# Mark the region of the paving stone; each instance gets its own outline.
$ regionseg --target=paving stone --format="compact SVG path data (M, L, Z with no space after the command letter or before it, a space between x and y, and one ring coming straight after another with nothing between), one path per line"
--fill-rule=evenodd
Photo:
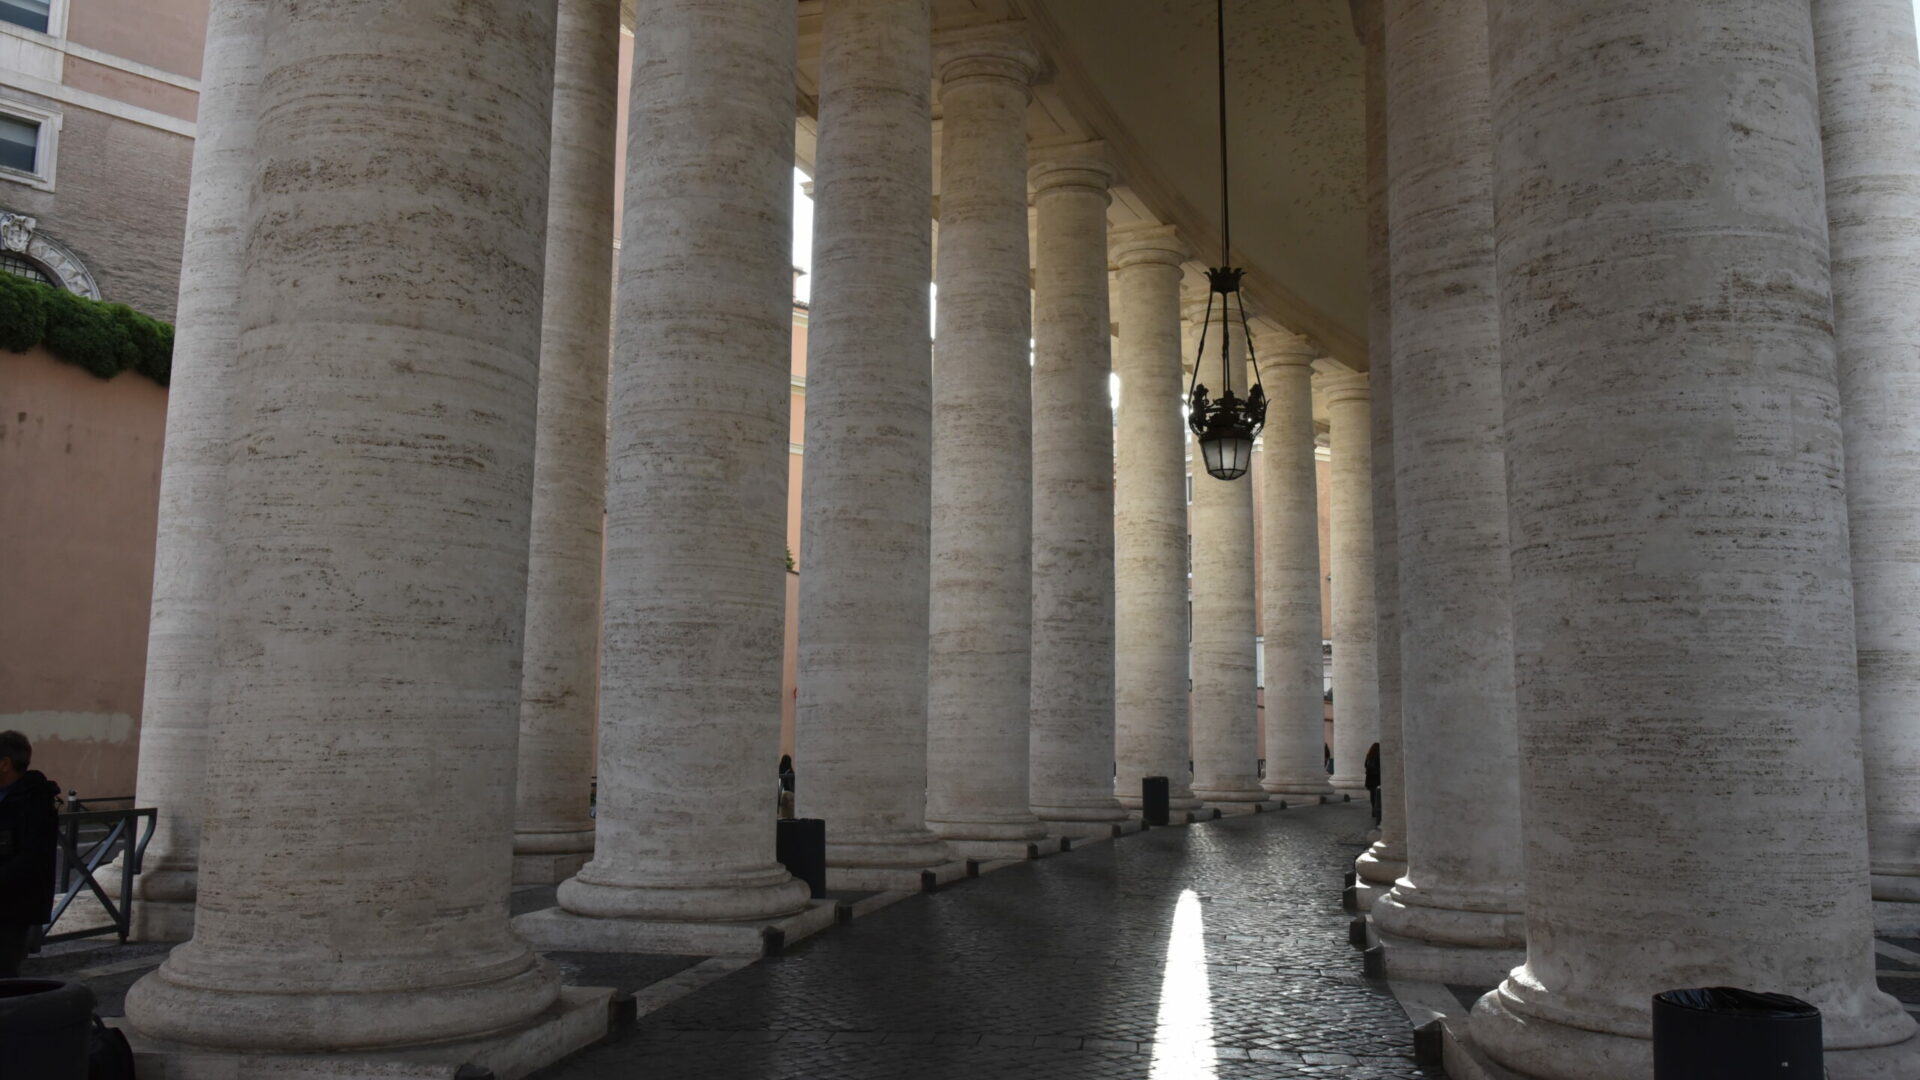
M1382 984L1362 977L1359 955L1347 945L1341 886L1366 809L1349 803L1290 813L1227 818L1193 828L1158 830L1016 866L930 894L916 895L719 980L644 1018L640 1027L537 1074L539 1080L608 1080L643 1075L652 1080L976 1080L983 1075L1014 1080L1148 1080L1157 1062L1202 1061L1216 1080L1299 1080L1310 1075L1355 1080L1438 1080L1440 1072L1414 1065L1407 1019ZM1186 888L1205 900L1200 904L1202 964L1167 967L1174 908ZM1212 1033L1161 1029L1163 993L1180 995L1184 1013L1203 1015Z

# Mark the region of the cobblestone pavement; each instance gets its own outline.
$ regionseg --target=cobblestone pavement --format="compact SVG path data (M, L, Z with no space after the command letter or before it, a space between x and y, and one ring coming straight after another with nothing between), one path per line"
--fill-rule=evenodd
M960 1078L1231 1080L1326 1077L1360 1080L1438 1078L1439 1070L1414 1065L1407 1019L1383 985L1362 979L1338 898L1367 820L1363 803L1230 818L1186 829L1167 828L1004 869L931 895L914 897L795 946L785 957L754 964L643 1018L637 1028L537 1075L542 1080L625 1078L727 1080L873 1080Z

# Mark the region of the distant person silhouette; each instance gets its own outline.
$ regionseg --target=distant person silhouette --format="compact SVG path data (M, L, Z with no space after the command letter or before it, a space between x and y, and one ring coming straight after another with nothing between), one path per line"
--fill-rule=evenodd
M33 931L51 917L55 881L59 787L40 772L30 770L32 751L30 741L19 731L0 731L0 978L17 978Z
M1380 825L1382 813L1381 788L1382 779L1380 743L1375 742L1370 747L1364 760L1365 785L1369 792L1372 817L1376 826Z

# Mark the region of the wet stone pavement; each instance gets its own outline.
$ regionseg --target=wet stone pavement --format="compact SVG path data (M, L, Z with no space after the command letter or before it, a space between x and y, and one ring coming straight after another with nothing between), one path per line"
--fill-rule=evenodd
M1437 1079L1441 1070L1414 1064L1408 1019L1382 983L1365 980L1338 901L1367 819L1363 803L1225 819L1189 828L1166 828L1011 867L885 908L721 979L641 1019L636 1027L536 1075L541 1080L624 1078L727 1080L920 1080L997 1078L1203 1080L1332 1077L1354 1080Z

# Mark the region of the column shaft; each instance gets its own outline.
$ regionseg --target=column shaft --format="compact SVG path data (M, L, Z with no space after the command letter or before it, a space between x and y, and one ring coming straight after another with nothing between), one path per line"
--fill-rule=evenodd
M1045 832L1029 810L1032 483L1029 262L1027 244L1025 115L1038 58L1021 32L1002 25L962 33L941 43L941 207L933 394L933 474L928 727L929 749L928 824L965 854L981 845L1034 840Z
M593 848L594 820L588 816L598 700L598 655L606 463L606 391L609 359L614 179L614 138L620 33L618 0L562 0L559 4L538 411L514 842L516 882L554 883L579 868Z
M555 1003L560 977L508 930L506 916L537 383L555 9L500 0L425 0L373 10L275 4L261 77L254 145L258 169L246 240L226 504L221 675L211 707L195 935L128 993L128 1021L147 1036L226 1049L343 1050L457 1039L525 1023Z
M1473 1040L1523 1074L1569 1080L1651 1075L1649 994L1663 988L1724 984L1791 993L1820 1008L1831 1077L1920 1076L1914 1020L1875 987L1839 403L1835 376L1816 82L1807 3L1754 0L1709 21L1660 7L1563 0L1494 0L1490 5L1499 274L1511 473L1516 666L1527 812L1527 962L1473 1010Z
M1260 456L1261 506L1261 632L1265 657L1265 772L1262 789L1295 802L1317 803L1330 791L1323 762L1324 722L1321 595L1312 375L1313 347L1304 338L1262 347L1261 367L1269 403Z
M1409 863L1405 877L1371 911L1395 977L1490 984L1519 962L1522 943L1519 805L1514 717L1504 454L1500 428L1499 314L1495 303L1485 17L1483 0L1388 0L1385 15L1392 287L1393 394L1405 755L1421 767L1406 772Z
M1333 787L1358 797L1365 797L1365 758L1379 735L1374 609L1371 431L1369 385L1365 375L1342 375L1322 378L1329 419L1331 489L1329 498L1334 760Z
M804 906L808 891L774 860L774 766L778 761L789 403L792 80L796 29L789 4L756 0L720 9L668 0L640 0L634 56L612 397L595 858L558 889L561 907L578 916L647 920L752 920L786 915Z
M1099 143L1036 151L1030 177L1035 189L1036 240L1034 278L1032 648L1030 809L1055 830L1107 833L1109 823L1126 818L1114 796L1114 472L1106 213L1111 172Z
M820 135L817 160L801 540L796 769L799 812L826 820L829 866L920 869L946 860L946 847L925 827L927 764L926 698L931 356L927 307L931 265L928 196L932 181L928 0L835 0L827 5L822 44Z
M1115 319L1119 327L1113 362L1120 384L1115 433L1115 684L1116 796L1124 806L1139 807L1143 777L1168 777L1173 808L1192 809L1189 733L1186 472L1181 404L1183 396L1180 294L1181 264L1188 253L1171 226L1137 226L1113 231L1109 242L1117 280Z
M235 421L232 410L240 316L237 300L243 273L259 76L265 45L265 0L217 0L208 11L199 113L203 125L194 146L168 403L136 783L139 804L159 811L136 886L134 935L143 940L184 940L191 935L207 751L206 726L218 664L225 468Z
M1193 500L1190 509L1192 541L1192 734L1195 796L1204 802L1238 804L1266 801L1255 770L1258 754L1254 574L1255 551L1251 477L1224 482L1207 475L1198 445L1192 451ZM1235 393L1244 396L1247 387L1245 330L1236 307L1232 319L1225 319L1219 297L1215 297L1211 326L1206 335L1206 355L1201 361L1200 382L1221 394L1229 377ZM1207 317L1207 300L1186 301L1188 333L1197 341ZM1227 335L1230 374L1222 376L1218 343L1222 334Z
M1389 262L1385 44L1382 0L1368 0L1355 6L1355 18L1365 50L1369 293L1368 320L1369 379L1372 386L1372 477L1377 683L1381 753L1382 811L1379 840L1356 862L1357 877L1378 889L1390 887L1406 871L1406 812L1401 710L1401 668L1398 553L1393 432L1391 279ZM1370 907L1374 892L1362 889L1360 902Z
M1896 0L1822 0L1814 8L1838 370L1844 429L1870 857L1875 898L1920 903L1920 550L1913 539L1920 534L1920 308L1913 303L1913 284L1920 279L1920 59L1916 59L1912 6ZM1904 930L1915 933L1918 915L1893 913Z

